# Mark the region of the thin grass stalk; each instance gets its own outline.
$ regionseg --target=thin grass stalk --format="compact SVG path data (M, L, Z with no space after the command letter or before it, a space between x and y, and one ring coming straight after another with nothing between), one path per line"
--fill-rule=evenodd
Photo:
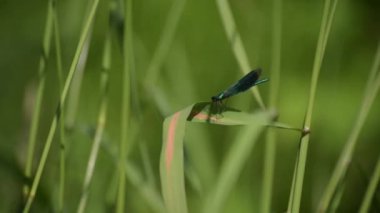
M259 136L261 129L260 124L254 124L256 125L247 126L242 129L237 139L230 149L229 153L224 160L218 179L217 179L213 190L208 197L205 203L203 210L204 213L213 213L222 212L223 206L231 192L231 191L236 183L243 166L247 159L247 158L254 147Z
M359 211L360 213L364 213L369 212L371 203L375 194L377 188L380 180L380 156L379 156L375 169L375 170L371 178L369 185L367 189L363 200Z
M330 207L331 212L337 212L338 207L339 207L340 202L342 199L346 185L346 181L342 181L340 185L339 187L338 185L337 191L334 197L334 198L331 203L331 209Z
M152 187L146 183L144 176L140 173L139 169L130 162L127 159L124 163L124 171L128 180L131 184L131 185L135 187L141 196L146 202L153 210L153 212L158 212L162 213L166 212L163 201L161 195L156 188ZM105 152L111 156L114 160L115 164L118 164L118 155L117 151L116 146L114 146L110 143L101 143L101 146ZM113 192L115 187L111 187L110 186L107 194L106 197L113 197ZM116 181L110 181L112 185L117 185L112 183ZM109 198L105 200L112 200Z
M77 118L77 113L79 102L82 82L84 74L85 68L87 62L90 45L90 43L92 35L92 26L91 26L89 34L85 41L83 49L81 52L78 63L73 81L71 84L69 92L68 101L67 99L66 116L65 123L66 127L70 129L74 127L76 118ZM87 3L85 11L85 15L87 16L90 12L90 11L92 4L92 0Z
M370 91L371 88L370 88L373 84L377 73L380 66L380 42L379 40L378 45L375 55L375 58L373 63L371 69L368 80L367 81L365 91Z
M162 64L169 51L179 22L185 5L187 0L177 0L174 1L167 18L163 29L160 38L157 49L155 50L151 61L147 70L146 76L146 80L145 84L148 88L155 84L159 75L159 71Z
M331 27L332 22L335 12L336 6L331 7L331 3L330 0L326 0L324 7L321 26L318 41L314 62L311 81L309 97L306 114L305 116L304 127L305 130L310 128L311 124L314 104L316 92L319 75L328 38ZM296 169L294 185L291 186L294 187L291 208L287 210L294 213L298 213L300 208L302 194L303 182L305 170L310 135L302 133L300 140L299 155L298 160L296 163ZM337 5L334 1L333 5Z
M295 181L297 169L298 166L297 166L299 159L298 161L299 155L297 152L297 156L295 162L295 169L294 167L292 182L291 187L291 191L289 197L288 204L287 213L289 213L292 208L294 197L294 192L295 188L293 186L295 185Z
M272 60L271 79L269 99L269 108L276 108L277 104L278 95L279 89L280 75L281 57L281 28L282 0L273 0L272 25L273 29L272 34ZM261 199L262 197L261 206L261 213L269 213L271 210L271 204L272 192L274 176L275 164L276 142L276 135L274 129L268 129L266 135L266 139L264 159L264 163L263 168L264 168L263 177L263 185Z
M31 206L37 191L37 188L39 184L45 165L50 149L60 116L60 112L66 100L67 94L74 75L81 51L82 51L85 39L88 35L90 27L95 16L99 0L94 0L91 9L90 13L85 22L75 54L67 76L63 90L61 94L60 100L53 120L51 124L47 139L44 146L41 158L39 162L36 174L32 184L31 190L28 196L26 204L23 211L24 213L29 212Z
M232 12L227 0L216 0L218 8L227 37L231 45L233 52L238 63L241 71L243 74L247 74L251 70L251 66L248 59L245 49L235 23ZM257 87L253 87L252 91L255 98L261 108L265 110L265 106L259 91Z
M26 163L25 168L25 174L26 178L31 178L32 174L34 154L35 149L38 130L39 123L40 119L41 105L45 88L46 74L46 61L48 60L50 51L51 41L53 30L53 1L51 0L48 3L47 14L44 32L42 44L42 51L39 62L38 73L39 80L37 94L34 107L31 124L28 140L28 146ZM29 187L26 183L23 188L23 193L26 198L29 192Z
M97 126L93 140L93 144L91 150L88 162L83 185L81 198L79 203L77 213L83 213L85 209L87 203L89 191L90 184L93 176L98 154L99 149L103 136L105 126L107 118L108 98L108 86L109 72L111 65L111 34L108 30L105 41L102 64L101 81L101 103L99 112L98 117Z
M119 166L118 170L119 174L118 191L116 203L116 212L121 213L125 212L125 197L126 191L125 187L126 181L126 175L124 171L124 165L126 160L127 154L127 150L128 138L131 131L129 126L130 118L130 84L130 77L131 69L133 68L132 64L133 56L133 34L132 7L133 3L132 0L125 0L124 27L124 40L123 44L124 62L123 85L122 101L121 124L121 135L119 159Z
M65 135L65 131L64 106L61 111L60 128L60 167L59 190L58 212L63 212L64 201L65 187L65 156L66 158L65 150L66 146ZM57 67L58 79L59 83L60 91L63 91L64 83L62 60L60 40L59 24L58 20L58 16L56 7L56 3L53 11L54 21L54 36L56 52Z
M82 81L83 79L85 69L86 61L87 63L88 54L90 46L91 36L92 32L90 32L88 37L86 38L83 49L81 53L74 78L72 84L70 88L66 113L66 126L69 128L73 128L75 124L76 115L79 103L80 94ZM89 30L92 31L92 28Z
M357 142L357 140L366 120L367 117L373 102L378 92L380 85L380 56L379 52L380 46L379 42L377 53L375 57L373 65L369 75L368 83L365 90L363 99L362 104L353 128L350 133L349 137L339 159L323 195L320 202L319 209L321 211L327 211L329 207L331 201L336 191L339 184L343 179L351 162L352 158Z

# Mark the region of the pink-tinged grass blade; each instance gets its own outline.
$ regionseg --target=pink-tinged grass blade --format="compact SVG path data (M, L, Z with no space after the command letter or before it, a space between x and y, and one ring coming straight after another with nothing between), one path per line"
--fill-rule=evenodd
M242 134L243 136L238 138L237 143L232 145L232 149L227 158L215 186L212 186L212 192L208 197L208 201L205 206L205 210L213 212L218 212L223 206L224 202L235 183L247 158L260 133L264 127L270 125L274 116L268 112L258 112L253 114L242 112L229 108L224 108L222 113L214 113L213 104L207 103L197 103L173 114L165 119L163 129L163 145L160 162L160 167L162 191L167 211L171 213L183 212L187 212L186 193L184 179L184 148L183 141L185 134L186 122L193 122L214 124L221 125L246 125L245 130L246 134ZM243 150L244 154L239 153Z
M181 212L186 213L187 211L186 196L184 183L183 154L183 139L185 132L185 124L188 116L192 108L192 105L183 110L175 113L175 114L165 119L163 129L163 145L160 162L160 170L162 190L165 204L168 212L171 213Z

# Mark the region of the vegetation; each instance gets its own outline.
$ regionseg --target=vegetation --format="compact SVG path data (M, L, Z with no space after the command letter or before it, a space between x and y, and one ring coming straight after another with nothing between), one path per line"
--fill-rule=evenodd
M11 212L263 212L375 212L380 211L379 181L380 177L379 120L380 58L379 3L371 1L348 1L328 0L308 2L304 1L231 1L225 0L205 1L167 0L161 1L145 0L106 1L94 0L88 2L48 0L21 4L11 1L2 3L0 44L1 48L0 68L3 72L0 84L0 141L0 212ZM226 88L251 70L258 67L263 69L262 76L269 77L270 81L227 100L220 115L210 102L210 97Z

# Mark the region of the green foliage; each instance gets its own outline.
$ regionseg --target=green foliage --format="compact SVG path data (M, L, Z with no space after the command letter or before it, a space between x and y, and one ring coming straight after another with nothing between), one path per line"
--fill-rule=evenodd
M367 1L286 1L276 0L231 1L226 0L204 1L169 0L157 1L76 1L3 2L0 17L1 32L0 37L0 68L3 72L0 81L0 191L1 195L0 212L87 212L283 212L287 210L294 212L333 211L376 211L378 207L379 155L378 131L380 110L377 94L380 83L379 67L380 55L375 49L380 39L378 28L379 3ZM210 113L209 99L251 70L258 67L263 69L262 77L270 77L270 82L228 99L224 113L220 115ZM177 121L171 171L166 166L168 133L174 117ZM310 134L304 130L310 126Z

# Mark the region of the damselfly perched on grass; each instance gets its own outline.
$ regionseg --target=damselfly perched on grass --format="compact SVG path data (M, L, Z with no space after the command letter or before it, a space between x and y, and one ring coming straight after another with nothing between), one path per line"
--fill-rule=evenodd
M256 85L258 85L266 82L270 80L267 78L259 80L262 71L260 68L256 68L258 69L253 70L240 79L240 80L222 92L217 95L211 97L212 103L218 105L216 106L221 106L223 100L235 95L241 92L243 92Z

